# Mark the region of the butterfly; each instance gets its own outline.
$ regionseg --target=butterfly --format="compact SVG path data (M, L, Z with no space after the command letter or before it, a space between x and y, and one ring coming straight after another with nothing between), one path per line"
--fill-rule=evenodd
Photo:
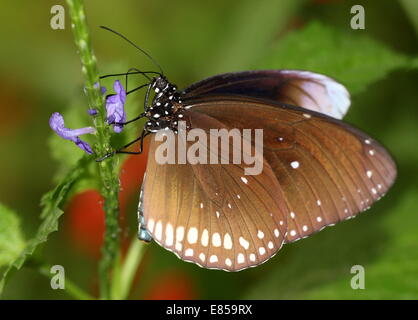
M326 227L356 216L382 197L393 184L397 173L395 162L382 145L366 134L341 120L350 106L350 97L346 88L332 78L312 72L296 70L264 70L229 73L213 76L180 90L161 73L155 72L147 87L145 111L141 116L147 118L142 134L136 141L143 140L145 136L150 135L149 152L146 174L141 190L138 212L139 224L139 239L147 241L153 240L185 261L192 262L204 268L237 271L262 264L275 255L283 245L310 236ZM212 129L263 130L262 173L255 175L245 175L245 163L191 164L160 164L154 156L162 144L156 133L169 130L177 134L179 120L185 121L187 130L201 129L210 137ZM186 141L184 147L189 148L192 142ZM230 152L235 148L230 139ZM181 147L177 140L175 152ZM154 92L154 98L150 100L150 92Z
M288 70L269 70L232 73L215 76L192 85L180 92L164 78L156 77L151 86L157 94L151 106L150 120L145 128L145 132L155 132L173 126L179 115L188 123L189 130L196 128L205 130L225 128L252 129L262 128L264 133L263 172L258 175L244 175L244 167L236 164L158 164L153 155L161 142L151 137L146 177L143 185L139 207L140 227L140 238L155 241L182 259L210 269L236 271L259 265L275 255L284 244L306 237L326 227L355 216L369 207L386 193L396 178L396 166L388 152L374 139L340 120L348 110L350 102L347 90L331 78L311 72ZM153 116L154 112L162 113L156 104L162 101L170 111L173 104L177 105L176 112L157 124Z

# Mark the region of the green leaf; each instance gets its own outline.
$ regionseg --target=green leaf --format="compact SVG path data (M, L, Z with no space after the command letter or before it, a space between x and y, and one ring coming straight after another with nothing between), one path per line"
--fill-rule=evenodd
M6 207L4 205L0 204L0 267L5 265L16 259L19 254L23 249L25 245L25 241L21 231L19 218L17 217L16 213L12 211Z
M417 277L418 253L416 246L418 239L416 228L418 224L416 188L402 187L406 182L399 177L397 183L389 193L368 211L351 220L326 229L306 239L290 244L285 245L272 261L259 267L264 275L243 297L250 299L418 299L418 282ZM256 68L303 69L322 73L332 76L346 85L351 93L357 95L373 83L381 80L391 72L400 68L408 69L417 65L417 60L393 51L361 32L343 31L316 23L312 23L302 30L293 32L280 41L269 54L266 61ZM411 136L410 128L414 128L414 122L410 112L404 111L410 122L410 126L405 126L406 121L396 121L391 128L393 138L389 139L395 147L400 145L398 154L408 152L408 157L400 157L399 169L410 172L412 167L404 169L400 166L408 161L413 165L413 151L406 146L411 145L405 137ZM365 290L353 290L349 284L354 274L350 273L352 265L362 265L365 269ZM385 130L387 117L381 117ZM406 103L400 102L399 106L407 106L410 100ZM392 127L401 123L402 128Z
M414 27L415 31L417 34L418 36L418 2L414 0L402 0L400 1L404 8L405 12L408 16L410 20Z
M418 267L418 250L416 250L418 241L418 235L415 228L418 224L418 217L416 213L416 209L418 205L418 201L417 197L418 189L414 189L404 194L400 200L398 205L391 210L392 214L385 217L381 224L384 234L386 238L385 245L379 253L378 259L365 265L365 290L353 290L347 285L353 275L348 274L337 281L320 286L306 293L306 298L311 299L322 299L333 294L331 292L338 292L339 298L346 299L418 299L418 280L417 275Z
M84 174L86 166L89 161L89 157L86 156L79 160L73 169L67 175L59 185L44 195L41 201L42 210L41 217L43 220L34 238L29 241L17 257L9 265L5 272L4 272L0 281L0 294L2 293L5 284L7 280L13 272L20 269L27 260L35 251L39 245L46 242L50 233L58 230L58 220L63 213L61 209L67 198L75 182Z
M417 276L418 252L415 247L418 242L418 234L415 229L418 224L418 217L416 210L418 203L417 193L418 189L413 189L399 197L390 199L395 192L390 193L368 212L361 215L355 219L339 224L303 241L287 245L283 248L284 252L279 253L274 267L275 271L263 279L244 297L250 299L366 299L418 299L418 280ZM365 269L365 290L353 290L350 285L350 280L354 275L350 273L351 267L357 264L362 265ZM398 204L393 207L389 206L396 200Z
M346 85L352 95L362 91L370 84L385 77L391 71L405 66L413 60L387 48L382 44L372 39L363 33L343 32L329 26L315 22L310 24L302 30L289 33L286 37L277 43L262 62L254 67L261 69L299 69L312 71L325 74L335 78Z
M223 34L218 36L224 39L218 43L219 51L212 58L214 62L209 62L205 64L209 69L204 73L211 74L221 73L234 70L237 71L243 69L260 56L266 46L275 36L279 32L284 30L289 21L299 8L303 6L307 1L303 0L284 1L268 0L256 1L239 1L230 18L226 23ZM201 68L205 68L204 64Z

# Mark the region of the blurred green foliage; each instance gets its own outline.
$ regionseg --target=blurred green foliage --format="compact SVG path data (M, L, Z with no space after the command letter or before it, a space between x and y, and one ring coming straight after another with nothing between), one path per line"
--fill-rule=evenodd
M418 19L413 1L343 1L295 0L229 1L125 1L115 9L115 2L92 0L86 3L93 42L101 73L124 72L130 67L151 68L149 61L125 43L95 26L106 25L120 31L152 53L163 67L170 80L182 87L200 79L217 73L249 69L286 68L303 69L324 73L337 79L348 87L352 95L353 103L346 120L380 140L394 154L400 174L394 188L368 212L296 243L287 245L270 261L256 268L236 273L205 270L184 262L155 244L148 245L140 271L141 277L130 297L137 298L144 297L162 273L172 270L187 275L197 298L314 299L403 299L418 298L418 201L416 183L418 172L418 93L416 89L418 78ZM3 3L3 10L10 14L2 20L1 35L4 43L0 55L2 109L7 117L0 121L0 143L7 152L0 160L0 201L19 213L22 231L15 215L7 209L0 208L0 229L8 233L0 233L0 265L14 258L39 225L39 198L51 187L51 183L60 181L83 155L69 142L64 142L52 135L48 126L48 117L54 110L64 113L69 127L87 125L86 104L82 90L82 77L69 26L63 31L51 31L49 24L51 6L61 2L48 0L41 3L25 1ZM48 262L65 265L73 281L92 291L95 283L95 261L74 250L69 242L65 214L60 231L51 235L43 252ZM5 290L4 298L69 298L63 293L51 290L46 279L29 268L14 274ZM49 194L45 226L28 248L33 249L58 227L57 219L63 212L59 209L68 186L62 185ZM350 6L361 3L366 9L366 30L350 30ZM352 290L350 286L350 268L356 264L364 265L366 272L366 290ZM78 191L97 186L97 181L89 179L90 165L85 164L85 178L77 183L74 190ZM129 116L135 116L141 108L139 96L128 101ZM127 220L134 235L136 227L136 204L132 202ZM138 128L129 128L128 132L113 142L119 145L136 135ZM13 250L3 249L4 237L13 240ZM16 266L20 266L26 255L21 255Z
M20 244L21 249L18 254L14 256L10 256L9 265L0 278L0 294L2 293L5 283L11 272L18 270L22 267L28 258L34 253L38 246L46 242L50 233L58 230L58 220L63 213L62 208L64 203L67 199L72 186L82 177L85 172L85 168L87 164L87 157L83 157L74 167L64 179L52 190L48 192L42 197L41 202L42 211L40 215L42 222L35 236L25 245ZM12 237L8 241L19 240L18 238ZM16 230L16 235L19 235L20 230ZM19 246L19 242L15 244ZM12 215L9 211L9 216ZM13 224L9 226L12 228Z
M365 34L360 35L346 34L329 26L315 22L308 25L302 30L289 32L287 36L269 51L267 57L256 67L269 69L282 68L308 70L328 75L343 82L351 94L357 94L367 89L368 85L385 77L390 72L398 68L406 67L414 61L404 55L394 52Z
M0 229L0 267L8 264L16 258L23 249L25 245L25 241L22 234L20 227L20 223L19 219L16 214L9 209L2 205L0 205L0 222L1 220Z

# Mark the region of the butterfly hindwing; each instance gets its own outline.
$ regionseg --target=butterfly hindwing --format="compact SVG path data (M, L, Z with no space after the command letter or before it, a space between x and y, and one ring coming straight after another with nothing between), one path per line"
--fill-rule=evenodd
M239 164L159 164L154 157L163 142L157 141L153 135L150 145L146 180L144 188L144 217L147 230L160 245L173 252L183 260L193 262L206 268L235 271L258 265L271 257L281 248L286 235L288 214L282 193L272 170L266 162L263 166L264 170L260 175L245 175L243 166ZM193 128L197 127L209 133L210 128L226 127L221 123L206 115L188 111L186 117ZM182 142L176 139L176 151ZM189 141L186 147L190 147Z

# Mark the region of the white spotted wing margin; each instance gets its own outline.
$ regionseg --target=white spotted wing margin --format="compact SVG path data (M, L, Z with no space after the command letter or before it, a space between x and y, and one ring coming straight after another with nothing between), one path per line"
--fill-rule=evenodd
M144 216L147 229L157 243L176 254L182 260L194 263L204 268L231 271L237 271L256 266L266 261L277 253L283 245L286 236L288 211L281 190L270 166L264 160L262 173L258 175L245 175L243 164L158 164L154 156L161 142L156 141L153 134L150 145L146 179L144 189ZM209 132L208 128L224 128L221 123L205 115L189 111L184 118L193 119L192 128L197 127ZM176 151L180 142L176 141Z

